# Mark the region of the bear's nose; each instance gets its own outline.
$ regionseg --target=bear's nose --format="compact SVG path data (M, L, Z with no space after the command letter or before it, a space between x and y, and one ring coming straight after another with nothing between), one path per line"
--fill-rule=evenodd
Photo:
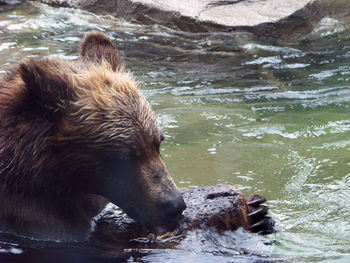
M171 220L178 220L182 213L186 208L187 207L182 197L182 196L174 198L173 198L162 203L162 205L163 211L166 217Z

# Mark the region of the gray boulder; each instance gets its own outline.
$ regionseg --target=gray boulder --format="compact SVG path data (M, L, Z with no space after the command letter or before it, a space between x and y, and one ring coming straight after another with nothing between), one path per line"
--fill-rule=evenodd
M286 40L297 39L311 32L317 25L322 18L327 16L334 17L347 17L350 10L350 1L346 0L229 0L117 0L113 1L109 0L35 0L54 6L58 6L78 8L99 14L108 14L124 20L148 25L157 24L165 26L172 29L190 32L237 32L241 31L248 32L260 37L272 38Z

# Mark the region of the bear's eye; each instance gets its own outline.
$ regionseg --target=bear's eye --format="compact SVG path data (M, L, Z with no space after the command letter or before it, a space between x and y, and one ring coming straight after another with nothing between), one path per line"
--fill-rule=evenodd
M132 155L128 154L123 154L125 155L121 155L119 159L122 161L130 161L132 159Z
M119 156L119 160L124 161L128 161L137 160L139 159L139 155L136 153L125 153L127 154L123 154Z

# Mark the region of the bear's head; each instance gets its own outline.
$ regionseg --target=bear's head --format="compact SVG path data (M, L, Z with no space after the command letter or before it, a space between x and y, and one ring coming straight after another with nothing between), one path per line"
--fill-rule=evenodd
M164 138L162 131L157 127L155 114L144 96L140 94L137 85L130 74L126 72L111 41L101 33L94 32L87 35L80 44L80 60L76 62L69 62L57 59L29 59L18 66L19 77L18 81L23 83L25 92L17 91L24 99L20 107L12 107L12 112L20 111L23 113L20 118L30 119L31 127L23 127L23 133L27 133L28 139L22 138L16 147L29 147L22 155L30 155L29 161L22 165L22 174L30 174L33 179L31 185L23 186L28 188L34 185L51 187L50 191L68 195L77 192L86 192L103 196L120 207L133 218L160 231L171 230L176 226L186 206L179 191L171 177L160 153L160 145ZM19 130L22 122L19 118L16 125Z

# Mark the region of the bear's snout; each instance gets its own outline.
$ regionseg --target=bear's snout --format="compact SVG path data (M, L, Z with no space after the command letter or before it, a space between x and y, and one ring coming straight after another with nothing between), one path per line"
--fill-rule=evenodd
M186 208L187 207L182 197L183 196L178 196L178 197L164 201L161 205L162 209L164 214L167 219L172 220L178 221L181 217L182 213Z
M183 217L182 213L187 207L183 199L181 193L175 197L166 199L157 205L158 215L155 221L149 224L150 228L154 230L159 233L169 232L170 231L174 231L178 226L180 222Z

